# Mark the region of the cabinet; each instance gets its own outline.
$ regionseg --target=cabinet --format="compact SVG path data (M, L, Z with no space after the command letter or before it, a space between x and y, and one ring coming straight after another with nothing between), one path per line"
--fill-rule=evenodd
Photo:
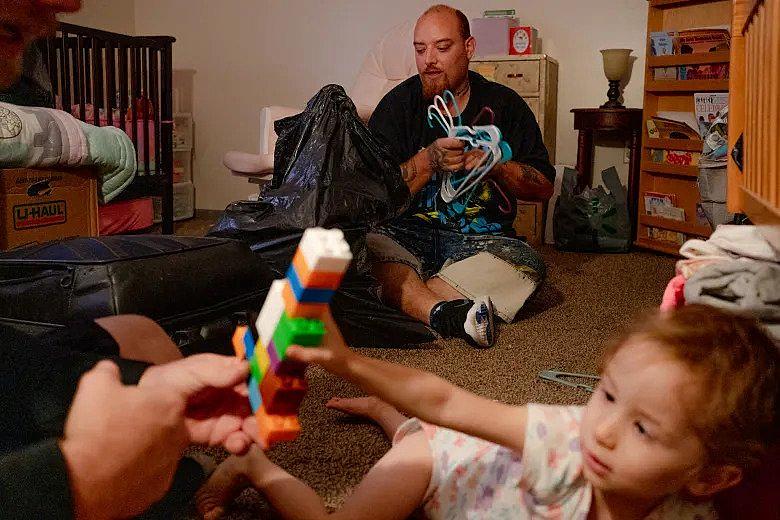
M639 216L635 243L642 247L676 255L680 247L677 243L650 237L651 232L656 238L661 233L682 233L684 239L709 236L711 232L710 226L699 222L697 215L697 204L701 201L697 184L698 167L653 162L651 150L657 149L698 152L702 151L702 142L698 140L649 138L645 127L643 133L639 188ZM648 31L644 91L643 124L660 112L695 112L694 94L698 92L729 92L729 79L695 80L655 80L654 68L713 63L729 63L729 51L722 51L697 54L658 56L651 55L649 32L678 31L692 28L727 25L731 24L731 0L648 0ZM680 221L646 214L644 196L646 192L670 194L676 198L675 205L684 210L685 221Z
M469 67L487 79L509 87L519 94L527 103L537 119L543 138L544 143L548 151L551 163L555 164L557 118L558 62L548 55L504 56L474 59Z

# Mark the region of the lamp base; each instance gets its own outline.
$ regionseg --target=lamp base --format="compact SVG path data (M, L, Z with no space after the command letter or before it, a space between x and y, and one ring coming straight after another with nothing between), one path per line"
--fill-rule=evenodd
M600 106L600 108L615 109L622 108L626 108L618 100L620 96L620 90L619 88L620 80L609 80L609 88L607 93L608 99L606 103Z

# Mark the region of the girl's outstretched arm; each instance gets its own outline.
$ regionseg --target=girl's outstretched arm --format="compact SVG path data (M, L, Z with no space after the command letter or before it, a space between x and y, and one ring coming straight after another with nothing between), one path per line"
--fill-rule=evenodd
M378 397L402 411L430 423L446 427L496 443L522 453L527 419L527 408L504 404L482 397L458 387L433 374L394 363L368 358L350 350L346 345L332 317L329 313L324 319L327 332L320 348L289 347L287 354L291 359L319 364L327 370L359 386L367 393Z

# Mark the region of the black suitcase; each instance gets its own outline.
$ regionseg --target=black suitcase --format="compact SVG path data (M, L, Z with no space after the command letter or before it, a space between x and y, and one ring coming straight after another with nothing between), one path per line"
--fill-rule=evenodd
M224 343L242 312L260 309L274 276L266 264L250 251L248 246L239 241L220 238L186 237L154 235L130 235L93 238L75 238L19 248L0 255L0 326L10 326L32 335L39 335L73 321L129 313L145 315L157 321L184 349L209 350L202 340Z

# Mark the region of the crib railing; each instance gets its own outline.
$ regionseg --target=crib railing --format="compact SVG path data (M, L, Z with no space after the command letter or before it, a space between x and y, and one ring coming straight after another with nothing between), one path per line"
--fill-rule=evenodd
M165 36L131 36L69 24L61 23L56 35L41 41L40 46L51 80L57 107L88 123L100 126L113 125L128 133L136 149L138 166L136 178L128 189L133 195L156 195L162 198L162 233L173 233L173 188L172 45L176 38Z
M732 58L729 117L729 149L733 149L739 137L743 138L743 166L741 170L733 159L729 161L729 207L731 211L745 213L757 224L773 227L769 230L780 239L780 129L780 30L780 0L735 0L733 4Z

